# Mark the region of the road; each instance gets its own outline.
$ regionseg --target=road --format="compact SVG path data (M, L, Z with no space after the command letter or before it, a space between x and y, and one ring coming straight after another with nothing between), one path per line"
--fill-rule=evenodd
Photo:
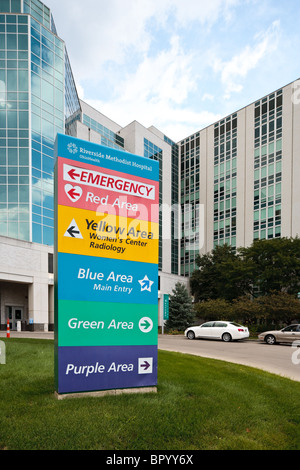
M158 349L190 354L244 365L260 369L300 382L300 347L296 348L283 344L271 346L255 340L247 340L240 342L235 342L225 343L221 341L205 340L189 340L182 335L158 335ZM50 339L54 338L53 332L21 332L11 331L11 338L20 338L24 337ZM6 336L6 331L0 331L0 338Z
M194 340L189 340L182 335L175 336L169 335L159 335L158 344L159 349L184 353L231 362L261 369L300 382L300 347L296 348L287 345L281 344L270 346L262 342L254 340L246 340L239 342L235 342L225 343L221 341L207 340L198 339Z

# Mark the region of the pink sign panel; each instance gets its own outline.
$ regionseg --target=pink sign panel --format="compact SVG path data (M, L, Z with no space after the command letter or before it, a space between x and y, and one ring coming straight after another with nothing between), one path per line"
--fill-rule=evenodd
M62 158L58 158L58 174L60 177L58 181L58 204L87 210L94 210L99 213L104 213L127 217L133 219L150 221L158 223L159 186L159 182L142 178L132 175L102 168L98 170L95 166Z

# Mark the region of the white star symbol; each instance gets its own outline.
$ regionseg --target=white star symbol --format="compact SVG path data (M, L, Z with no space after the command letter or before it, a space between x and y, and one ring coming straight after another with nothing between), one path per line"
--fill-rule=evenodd
M149 280L148 276L146 274L145 277L141 280L137 281L140 283L141 287L141 291L148 290L150 293L151 291L151 287L154 282L154 281Z

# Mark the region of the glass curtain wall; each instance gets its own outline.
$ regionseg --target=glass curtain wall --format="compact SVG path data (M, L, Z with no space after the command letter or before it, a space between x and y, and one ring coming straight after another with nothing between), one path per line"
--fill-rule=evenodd
M236 219L237 207L237 115L236 113L214 125L214 247L226 244L236 248L236 227L237 223Z
M64 43L40 23L31 17L30 39L31 45L31 111L32 179L32 242L52 245L54 233L54 197L53 193L54 185L53 175L54 169L54 144L57 133L64 133Z
M1 0L0 5L0 223L0 235L53 246L54 236L54 144L57 133L65 133L65 119L80 106L64 42L57 36L54 22L50 10L40 0Z
M0 14L0 235L26 240L30 240L30 135L29 124L30 120L29 73L30 66L29 55L29 30L28 17L23 15L9 14ZM7 7L9 12L11 7L10 2L1 2L1 12ZM20 3L12 2L17 11L20 11Z
M200 228L199 223L200 186L200 133L197 133L180 142L181 176L181 211L182 217L181 230L180 253L181 275L188 276L196 269L196 257L199 252L199 232Z
M282 90L280 90L255 103L254 119L255 121L255 133L254 182L254 224L253 229L254 235L254 239L270 239L280 237L281 233L282 173L282 113L283 99Z
M144 157L149 158L155 160L159 162L159 204L161 207L162 201L162 165L163 151L157 146L145 138L144 139ZM159 264L159 270L162 270L162 212L160 209L159 214L159 261L158 266Z

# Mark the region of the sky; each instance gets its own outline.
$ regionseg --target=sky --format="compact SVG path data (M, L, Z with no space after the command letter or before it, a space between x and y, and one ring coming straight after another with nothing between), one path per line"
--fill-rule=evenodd
M45 4L51 9L59 36L65 41L79 97L124 128L134 120L146 127L155 126L172 140L177 142L299 78L300 46L300 0L73 0L44 0Z

